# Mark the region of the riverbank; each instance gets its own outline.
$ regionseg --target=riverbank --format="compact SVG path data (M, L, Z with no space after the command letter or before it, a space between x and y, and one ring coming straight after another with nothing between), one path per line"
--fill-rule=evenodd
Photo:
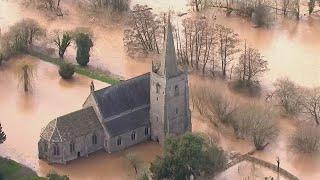
M110 76L103 72L102 72L78 65L74 65L76 74L77 73L86 76L90 78L98 80L109 84L112 85L118 84L120 82L120 78ZM56 65L59 66L67 62L67 61L52 57L44 53L35 51L33 50L31 50L27 53L30 55L35 57L39 59Z
M11 180L44 180L44 178L40 177L31 169L27 167L12 160L6 158L0 157L0 179Z

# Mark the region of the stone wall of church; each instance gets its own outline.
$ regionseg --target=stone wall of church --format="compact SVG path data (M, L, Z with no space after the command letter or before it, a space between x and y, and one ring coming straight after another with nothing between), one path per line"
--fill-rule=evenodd
M152 140L156 140L159 139L160 143L163 143L166 135L174 136L178 136L182 135L187 132L191 131L191 117L189 107L189 95L188 76L185 72L175 77L169 78L165 78L153 72L152 72L151 76L150 99L150 113L152 136Z
M142 127L114 137L109 138L107 142L107 151L110 153L121 151L132 146L146 141L150 139L150 127L148 126L146 127ZM133 131L135 134L135 139L132 138ZM121 142L119 145L119 138ZM146 129L147 127L147 132L149 133L146 133Z
M48 142L44 140L40 140L38 144L39 154L39 158L47 160L50 163L60 163L64 164L79 157L85 157L92 153L93 153L99 150L103 149L104 145L105 135L103 131L104 130L100 130L95 132L97 142L94 145L93 140L93 133L88 134L84 136L78 137L67 142L55 143ZM59 153L55 152L54 153L56 147L57 148Z

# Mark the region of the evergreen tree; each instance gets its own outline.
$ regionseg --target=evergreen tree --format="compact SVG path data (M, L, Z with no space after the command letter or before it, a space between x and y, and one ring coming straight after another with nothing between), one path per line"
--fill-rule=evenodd
M76 58L77 62L82 66L86 66L89 62L90 54L90 50L93 46L93 43L91 39L89 34L87 33L79 32L76 36L77 53Z
M151 165L150 170L152 179L158 180L162 179L181 180L190 180L192 176L195 179L202 177L204 175L214 174L225 167L227 160L224 151L218 148L217 146L207 143L205 139L199 135L187 134L182 137L178 139L172 138L168 138L165 142L164 153L163 157L158 157Z

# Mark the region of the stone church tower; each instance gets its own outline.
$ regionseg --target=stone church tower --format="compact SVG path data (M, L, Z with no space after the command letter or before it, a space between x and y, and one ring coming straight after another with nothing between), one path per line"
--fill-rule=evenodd
M189 107L189 95L188 76L186 71L183 71L178 68L171 23L169 17L164 51L158 67L153 66L152 69L150 83L150 111L151 133L152 140L163 143L166 137L171 136L179 136L191 131L191 115Z

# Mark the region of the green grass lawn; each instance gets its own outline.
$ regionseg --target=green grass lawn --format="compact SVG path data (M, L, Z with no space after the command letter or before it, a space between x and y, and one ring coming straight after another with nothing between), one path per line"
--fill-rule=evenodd
M107 75L104 73L87 68L79 65L75 65L75 72L77 73L88 77L94 79L104 82L108 83L109 84L114 85L120 82L120 79ZM30 51L29 54L42 60L56 65L59 66L65 62L58 58L51 57L48 55L38 52L34 51Z
M0 157L0 180L44 180L44 178L39 177L34 171L16 162L15 161Z

